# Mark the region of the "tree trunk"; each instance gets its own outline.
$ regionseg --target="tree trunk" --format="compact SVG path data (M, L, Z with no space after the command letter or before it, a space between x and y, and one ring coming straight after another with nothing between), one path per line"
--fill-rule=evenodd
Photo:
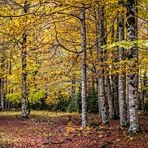
M22 63L22 116L23 118L27 118L28 117L27 110L27 93L26 82L27 74L26 70L27 64L26 59L27 53L26 49L27 47L26 43L27 45L27 36L25 31L22 36L22 49L21 53ZM28 12L28 7L27 0L26 0L24 4L24 14Z
M109 115L110 119L114 119L115 115L114 106L113 97L111 92L111 88L110 79L108 75L106 79L107 83L106 81L107 85L106 92L108 100L109 111Z
M147 71L145 71L143 75L143 83L141 87L141 92L142 90L141 95L141 101L143 114L145 114L145 109L146 111L145 107L145 103L144 98L146 98L146 91L148 90L143 90L143 86L144 87L146 88L147 84L147 79L148 81L147 75Z
M71 95L71 101L69 111L72 112L76 111L76 88L75 84L76 84L75 76L73 76L72 81Z
M93 74L92 72L91 83L91 95L93 99L95 96L95 84Z
M117 74L113 74L111 77L110 81L111 87L112 100L113 104L113 109L114 115L113 119L114 119L118 118L119 112L118 96L118 76ZM111 32L111 42L112 44L115 40L115 29L113 25ZM118 61L117 58L117 52L115 51L113 51L112 55L113 63L116 63ZM116 70L116 68L113 64L112 69ZM117 38L118 30L117 28L116 34L116 38Z
M86 93L87 89L86 74L86 31L85 16L85 6L83 5L81 9L80 17L81 23L81 29L82 45L82 52L83 50L82 57L82 91L81 89L82 93L81 91L82 107L82 128L85 128L87 124L87 97L86 99L87 95L87 91Z
M26 42L27 38L26 34L23 34L23 38L22 51L22 117L26 118L28 116L27 113L27 96L26 81L27 76L26 69L27 64L26 61Z
M108 87L110 87L110 92L107 93L111 93L111 97L110 97L108 102L109 106L109 111L110 117L111 119L115 119L116 115L115 108L115 99L114 94L115 96L114 91L114 84L115 84L113 80L114 76L112 76L106 79L110 79L109 80L108 84L109 82ZM115 39L114 36L115 35L114 26L112 26L111 31L111 43L113 43ZM112 59L114 59L114 53L112 53ZM112 66L110 67L114 69L114 66Z
M109 66L107 63L104 68L105 68L104 72L105 76L105 92L107 99L107 109L109 109L109 115L110 119L113 119L115 117L115 113L113 100L113 96L111 90L111 86L109 74ZM104 61L107 61L109 57L110 53L106 50L104 52ZM105 18L105 26L104 31L107 33L107 22ZM107 34L106 36L104 39L104 44L107 44ZM113 30L112 39L114 35L114 28L111 29L113 29L112 32ZM112 41L113 43L113 40Z
M5 105L4 101L5 95L4 89L5 85L5 80L4 75L6 74L2 75L1 82L1 87L0 85L1 93L1 109L4 110L5 109ZM2 53L1 62L1 68L3 73L5 73L5 47L3 47L1 53L2 51L1 55Z
M103 72L104 74L103 58L103 52L101 48L102 45L104 45L104 34L105 36L104 31L104 8L103 6L99 6L98 14L99 18L98 23L99 23L98 28L98 61L100 65L100 68L98 72L99 76L98 81L98 102L100 103L99 105L101 112L102 123L105 124L109 123L108 122L107 109L107 101L105 95L104 79Z
M129 125L130 118L129 109L130 111L129 104L129 93L128 84L128 80L126 78L126 91L127 105L127 122Z
M113 83L112 81L113 91L114 102L115 114L115 118L118 119L119 117L119 106L118 91L118 75L116 72L116 74L112 76L112 79ZM118 24L117 22L117 27L115 35L115 40L117 43L119 36L119 29ZM118 62L118 48L117 46L117 51L115 51L113 55L114 57L114 61L115 63ZM115 70L117 70L116 66L115 68L114 66Z
M5 107L4 104L4 80L5 79L1 78L1 87L0 85L1 89L1 108L3 111Z
M125 72L122 70L126 69L121 65L120 66L121 73L119 73L118 84L118 91L119 105L120 121L120 126L122 127L126 126L127 122L126 124L126 85ZM118 41L121 42L124 40L124 14L121 13L123 12L119 12L118 22L118 26L119 36ZM124 48L123 47L119 47L119 62L123 60L125 60ZM123 7L124 5L124 4L123 0L119 0L119 7Z
M134 133L138 132L139 131L138 114L138 106L137 102L138 98L138 64L137 66L138 60L138 49L137 45L133 45L133 47L129 49L128 56L128 60L131 61L129 67L128 80L129 99L129 107L130 123L129 132ZM136 9L136 0L128 0L127 3L127 15L126 13L127 21L127 41L134 41L138 39L137 36L137 26Z
M97 93L98 103L98 111L100 118L101 116L101 108L100 101L98 87L99 89L98 77L96 80L96 84L97 90L96 88Z
M9 58L9 65L8 63L9 67L9 74L11 77L12 73L12 55L13 57L12 52L10 49ZM9 100L8 103L8 110L12 109L11 108L11 100ZM13 93L13 88L9 88L8 92L9 94ZM10 86L11 82L11 80L9 83Z

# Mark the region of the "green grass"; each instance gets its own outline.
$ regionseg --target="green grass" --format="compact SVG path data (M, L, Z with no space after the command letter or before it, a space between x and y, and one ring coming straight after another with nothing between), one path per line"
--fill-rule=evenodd
M21 112L19 111L0 111L0 116L17 116L21 115Z
M36 116L35 117L39 116L40 117L62 117L63 115L63 117L67 116L76 115L80 115L77 113L71 113L57 112L42 111L31 111L30 117L31 116L32 117ZM20 116L21 115L21 111L2 111L1 113L0 111L0 116L9 116L13 117Z

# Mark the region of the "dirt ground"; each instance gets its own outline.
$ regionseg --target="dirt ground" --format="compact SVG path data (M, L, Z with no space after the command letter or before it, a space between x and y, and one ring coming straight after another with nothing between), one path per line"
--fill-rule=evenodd
M88 118L89 124L88 122L88 126L84 131L81 127L81 118L79 114L57 113L43 112L37 111L32 113L29 119L24 120L19 117L20 112L6 112L4 113L0 112L0 148L117 148L115 147L124 148L148 148L148 116L141 116L140 121L141 133L134 135L128 135L128 128L120 129L118 120L112 120L107 127L102 125L97 115L89 115Z

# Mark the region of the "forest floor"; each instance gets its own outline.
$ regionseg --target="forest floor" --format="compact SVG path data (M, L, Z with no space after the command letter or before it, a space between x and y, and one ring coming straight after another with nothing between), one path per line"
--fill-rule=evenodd
M97 116L98 115L89 115L88 118L89 123L87 128L84 131L81 127L81 115L74 113L54 113L43 111L32 111L30 118L26 120L19 118L20 112L10 111L5 112L0 112L0 148L113 148L117 147L124 148L148 148L148 116L140 116L141 133L134 135L128 135L128 128L123 129L119 127L119 120L114 120L110 122L109 126L105 126L101 125L101 122Z

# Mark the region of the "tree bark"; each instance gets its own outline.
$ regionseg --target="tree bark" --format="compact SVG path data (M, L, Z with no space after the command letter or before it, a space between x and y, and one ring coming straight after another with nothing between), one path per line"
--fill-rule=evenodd
M107 101L105 95L105 89L104 84L105 84L104 80L105 80L103 75L104 71L103 60L103 52L101 48L102 45L104 45L104 35L105 37L104 30L104 8L103 6L99 6L98 14L99 18L98 23L99 24L98 27L98 61L100 65L100 69L98 71L99 76L98 81L98 102L100 103L99 105L101 112L102 123L105 124L109 123L108 122L107 107Z
M1 84L0 82L1 86L0 85L1 89L1 108L3 111L5 107L4 104L4 80L5 79L1 78Z
M114 81L113 80L114 76L111 76L109 79L109 84L107 85L111 85L107 87L110 87L111 98L110 99L112 100L108 101L109 103L108 102L109 106L109 111L110 117L111 119L115 119L116 115L115 108L115 99L114 94L115 96L114 91ZM115 39L114 36L115 35L114 26L112 26L111 31L111 43L113 43ZM112 53L112 58L114 58L114 53ZM114 66L112 66L110 67L114 69Z
M81 30L82 46L82 52L83 50L82 57L82 88L81 92L82 106L82 128L86 128L87 122L87 91L86 93L87 89L86 74L86 31L85 16L85 5L83 5L81 9L80 15L81 25Z
M5 108L5 98L4 100L5 96L4 88L5 86L5 80L4 75L2 75L0 88L1 90L1 97L0 95L1 99L1 109L4 110ZM5 72L5 47L3 47L1 53L2 51L1 55L2 54L1 62L1 66L2 72L6 73Z
M118 84L118 91L119 105L120 121L120 126L122 127L126 126L127 122L126 124L126 85L125 72L122 70L126 69L121 65L120 66L121 73L119 73ZM124 40L124 14L121 12L119 12L118 21L118 26L119 36L118 41L121 42ZM119 47L119 62L122 62L120 61L125 60L125 56L124 49L123 47ZM121 9L124 5L124 1L123 0L119 0L119 7L121 7Z
M138 60L138 48L136 44L131 48L129 49L128 56L128 60L131 61L129 67L129 72L127 78L128 78L128 82L129 98L129 107L130 123L129 132L134 133L135 133L139 131L138 114L138 103L137 105L138 97L138 64L137 66ZM136 0L128 0L127 3L127 12L126 16L127 20L127 41L134 41L138 39L137 36L137 21L136 14L137 16L136 8L137 4Z
M109 66L107 63L105 66L105 74L104 72L105 76L105 92L107 99L107 106L108 104L107 108L109 109L109 115L110 119L113 119L115 117L115 113L113 100L113 96L111 90L112 89L111 86L109 74ZM110 54L106 49L104 52L104 61L107 61L108 57L109 59L109 54ZM105 18L105 26L104 31L107 32L107 22ZM114 35L114 27L112 27L113 34L112 35L112 41L113 43ZM107 44L107 34L106 37L104 39L104 44Z
M27 72L26 71L27 63L26 59L27 53L26 49L27 47L26 43L27 45L27 35L25 31L22 35L22 48L21 52L22 64L22 116L23 118L27 118L28 117L27 108L27 87L26 89L27 85L26 87ZM25 15L28 11L28 5L27 0L26 0L24 4L24 13Z
M107 76L106 81L107 81L107 85L106 92L108 100L109 111L109 115L110 119L114 119L115 115L114 106L113 98L111 90L111 85L109 76Z
M117 74L113 74L111 77L110 81L111 87L112 100L113 104L113 108L114 110L113 109L114 114L113 119L117 119L119 116L119 110L118 95L118 76ZM113 25L111 32L111 39L112 39L111 43L115 42L115 41L118 36L118 28L117 26L116 34L115 33L115 29ZM117 56L117 52L115 51L113 51L112 55L113 63L116 63L118 60ZM112 68L115 70L116 70L116 68L113 64ZM116 35L116 37L114 36Z
M116 72L116 74L112 76L113 86L114 102L115 114L115 118L118 119L119 117L119 106L118 91L118 75ZM117 43L119 36L119 29L118 25L119 25L117 22L117 27L115 35L115 40ZM118 46L117 48L117 53L116 50L113 56L114 56L114 61L115 63L118 62ZM116 71L116 69L118 68L114 67Z
M71 95L71 101L70 105L71 103L69 110L71 112L77 111L76 110L76 88L75 84L76 84L75 76L72 77L72 82Z
M142 88L147 86L147 82L148 78L147 75L147 71L145 71L143 75L143 83L141 87L142 92L141 93L141 101L143 114L145 114L145 109L146 111L145 105L146 107L145 103L144 98L146 98L146 90L142 90L144 89Z
M91 95L93 99L95 96L95 83L93 75L93 74L92 72L91 81Z

